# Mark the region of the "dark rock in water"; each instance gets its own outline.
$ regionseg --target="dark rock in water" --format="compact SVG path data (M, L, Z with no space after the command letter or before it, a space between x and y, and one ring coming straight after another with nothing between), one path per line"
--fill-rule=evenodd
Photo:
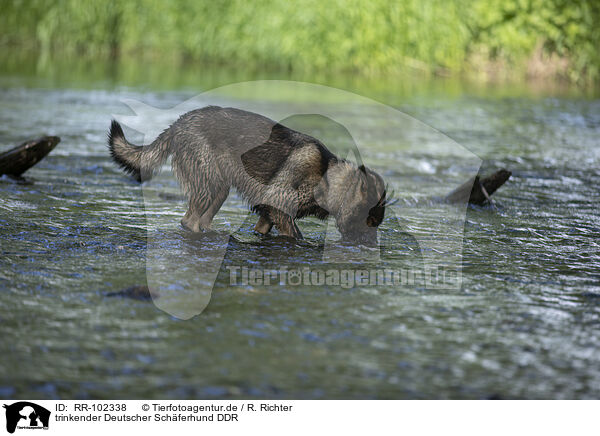
M107 297L115 297L130 298L138 300L146 301L150 301L154 298L158 298L159 295L151 293L148 287L144 285L135 285L120 291L112 292L106 294Z
M28 141L12 149L0 154L0 175L8 175L14 177L18 177L31 167L37 163L46 156L49 152L53 150L60 141L60 138L56 136L45 136L37 139Z
M4 174L0 176L0 181L14 183L20 185L32 185L33 183L32 181L20 176L15 176Z
M509 179L512 173L506 169L502 169L482 179L478 175L470 179L450 193L444 200L450 203L462 203L466 202L477 205L482 205L487 201L491 201L490 196Z

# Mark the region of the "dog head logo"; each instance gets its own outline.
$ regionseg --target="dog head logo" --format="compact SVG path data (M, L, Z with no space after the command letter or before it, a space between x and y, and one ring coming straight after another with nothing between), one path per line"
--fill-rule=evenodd
M49 420L51 412L45 408L34 403L22 401L23 402L17 402L10 405L4 405L6 416L6 428L9 433L14 433L17 428L22 429L47 429L49 425Z

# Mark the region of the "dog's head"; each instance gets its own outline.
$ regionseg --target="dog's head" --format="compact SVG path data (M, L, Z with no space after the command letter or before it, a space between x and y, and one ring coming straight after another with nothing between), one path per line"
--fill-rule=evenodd
M386 186L380 175L362 165L357 167L347 162L340 162L331 166L324 176L315 193L315 200L334 217L338 228L344 240L369 246L377 246L377 227L383 222L387 200Z

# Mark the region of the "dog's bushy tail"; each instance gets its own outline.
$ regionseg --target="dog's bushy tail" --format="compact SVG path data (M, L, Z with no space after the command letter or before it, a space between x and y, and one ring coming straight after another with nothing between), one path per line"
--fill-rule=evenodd
M114 161L129 174L133 175L138 181L149 180L154 172L166 161L171 152L169 144L165 137L166 132L164 132L151 144L147 146L139 146L132 144L126 140L124 133L119 123L113 119L108 136L108 144L111 155Z

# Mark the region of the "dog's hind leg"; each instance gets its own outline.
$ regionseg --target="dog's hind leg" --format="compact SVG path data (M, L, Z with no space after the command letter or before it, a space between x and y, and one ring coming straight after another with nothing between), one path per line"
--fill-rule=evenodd
M227 198L230 190L229 185L221 189L213 194L213 200L210 205L207 211L202 215L201 220L202 222L206 222L210 228L210 226L214 217L220 209Z
M229 185L213 193L207 192L196 193L190 200L188 210L181 221L183 227L194 232L210 229L211 224L214 217L226 199L229 193Z
M199 232L202 230L206 230L210 228L210 221L204 218L204 214L209 208L211 204L204 203L195 196L191 198L190 197L188 209L181 221L181 225L185 228L193 232Z
M211 224L214 217L228 196L231 183L224 177L219 165L206 144L198 143L192 151L185 148L181 149L173 157L173 168L183 190L189 197L188 210L181 221L182 226L194 232L210 229Z

